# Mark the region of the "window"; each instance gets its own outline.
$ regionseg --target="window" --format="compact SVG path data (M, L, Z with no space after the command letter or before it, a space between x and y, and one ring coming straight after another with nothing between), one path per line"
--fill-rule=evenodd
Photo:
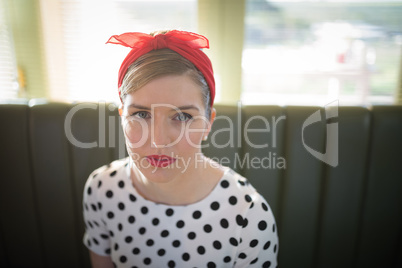
M324 105L334 100L339 100L340 105L394 104L401 58L402 30L402 1L364 1L360 0L328 1L286 1L246 0L245 39L242 64L243 74L243 83L242 102L248 104L268 104Z
M12 37L10 29L6 19L5 5L5 1L0 0L0 63L1 61L0 70L0 99L4 100L8 100L17 98L19 85L18 82L17 68L16 63Z
M51 96L55 99L74 101L112 101L119 102L117 91L117 76L120 65L129 50L123 46L105 45L110 36L127 32L149 32L174 28L191 31L196 31L197 25L197 0L164 0L160 1L148 0L138 0L134 1L118 0L93 1L89 0L64 0L57 2L46 0L42 0L42 9L44 29L47 48L48 69L52 72L50 84ZM54 12L60 13L59 22L55 21ZM57 31L61 32L60 39L54 37Z

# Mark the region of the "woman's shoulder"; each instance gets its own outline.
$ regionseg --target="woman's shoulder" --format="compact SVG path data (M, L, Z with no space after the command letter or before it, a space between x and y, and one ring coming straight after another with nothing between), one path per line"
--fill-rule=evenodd
M226 184L235 186L232 188L238 191L247 193L256 192L256 190L249 181L249 180L231 168L229 167L224 167L225 171L224 170L224 175L221 180L221 184Z
M124 172L125 168L129 164L128 157L123 159L115 160L108 164L102 166L94 170L89 176L90 178L101 177L110 176L108 177L113 177L118 174L116 173Z
M229 203L236 203L237 205L242 204L246 208L254 202L261 203L267 203L263 196L255 189L248 179L229 167L222 166L219 168L223 171L223 175L218 183L219 193L223 198L229 196Z
M126 168L129 164L128 158L124 158L122 159L116 160L108 164L102 166L94 170L89 176L87 180L85 185L85 189L91 188L92 189L100 188L100 184L107 184L117 180L124 179L127 175Z

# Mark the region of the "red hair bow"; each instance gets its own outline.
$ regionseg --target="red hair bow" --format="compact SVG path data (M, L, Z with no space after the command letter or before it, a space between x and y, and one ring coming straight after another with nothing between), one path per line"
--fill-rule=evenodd
M214 81L212 65L207 55L200 50L202 48L209 48L209 42L206 37L194 33L182 31L173 30L163 34L159 34L152 36L148 34L136 32L131 32L118 35L114 35L105 43L117 44L132 48L131 50L124 60L119 70L118 87L120 88L124 77L130 65L141 56L153 50L168 48L178 53L193 63L198 70L203 74L209 87L211 95L211 105L212 107L215 95L215 81Z

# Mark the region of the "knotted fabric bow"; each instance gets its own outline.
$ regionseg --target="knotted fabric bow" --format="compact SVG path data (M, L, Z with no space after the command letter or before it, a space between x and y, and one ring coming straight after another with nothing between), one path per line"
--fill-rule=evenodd
M173 50L194 64L197 69L202 73L210 89L211 101L211 105L212 107L215 95L215 83L211 61L205 53L201 51L201 48L209 48L209 42L206 37L194 33L183 31L172 30L164 34L158 34L154 36L148 34L136 32L131 32L118 35L114 35L105 43L117 44L132 48L131 50L124 60L119 70L118 81L118 87L122 86L123 79L130 65L136 61L141 56L151 51L166 48Z

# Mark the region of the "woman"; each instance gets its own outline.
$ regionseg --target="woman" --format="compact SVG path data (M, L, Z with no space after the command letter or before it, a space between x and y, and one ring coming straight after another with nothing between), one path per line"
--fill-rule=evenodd
M90 175L84 190L84 216L86 227L84 243L89 248L93 267L276 267L278 243L274 217L267 203L246 180L229 168L224 167L204 156L201 151L202 140L206 140L216 114L213 104L215 93L215 85L211 63L200 48L208 48L208 41L205 37L192 33L180 31L170 31L149 35L141 33L128 33L111 37L108 42L133 48L121 65L119 73L119 93L122 103L120 111L129 157L112 163L96 170Z

